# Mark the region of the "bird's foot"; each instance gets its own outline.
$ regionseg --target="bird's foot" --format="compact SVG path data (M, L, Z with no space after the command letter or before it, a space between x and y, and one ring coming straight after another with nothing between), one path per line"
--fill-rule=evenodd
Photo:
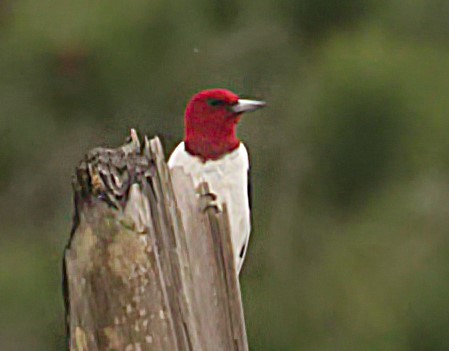
M196 190L198 195L199 195L200 209L202 213L205 213L209 208L213 208L214 209L216 213L222 211L221 205L218 203L217 199L217 195L211 192L209 186L206 182L200 183Z
M221 212L222 209L220 204L218 203L216 194L208 192L209 193L200 194L200 209L202 213L204 213L210 208L214 209L215 212Z

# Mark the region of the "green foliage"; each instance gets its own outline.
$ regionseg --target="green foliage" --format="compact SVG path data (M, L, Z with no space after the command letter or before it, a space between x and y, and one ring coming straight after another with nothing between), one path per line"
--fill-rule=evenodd
M314 43L327 36L336 30L347 29L356 26L362 21L368 19L383 1L361 0L343 0L339 1L319 0L305 0L301 1L289 0L282 0L281 2L286 17L298 34L308 42Z
M91 146L119 144L132 126L144 133L161 135L168 153L182 136L183 109L190 96L203 88L224 87L249 96L267 99L269 106L263 112L243 118L240 133L251 151L254 182L254 232L242 278L248 332L252 350L448 350L448 271L449 145L448 130L449 52L446 2L438 0L374 2L370 0L318 1L150 1L20 1L0 2L0 224L0 350L62 350L64 334L59 260L70 229L72 210L70 180L75 164Z

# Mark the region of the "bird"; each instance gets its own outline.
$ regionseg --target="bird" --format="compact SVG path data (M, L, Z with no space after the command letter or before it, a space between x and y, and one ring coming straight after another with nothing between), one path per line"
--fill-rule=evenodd
M257 110L267 105L264 101L244 99L238 95L226 89L208 89L200 92L193 96L186 106L184 118L184 140L177 145L169 158L168 165L170 169L174 167L181 166L187 174L191 174L195 187L205 181L209 184L209 189L214 195L216 204L226 203L228 210L232 245L236 270L239 275L246 255L251 229L251 209L250 162L247 149L237 136L237 127L243 114Z

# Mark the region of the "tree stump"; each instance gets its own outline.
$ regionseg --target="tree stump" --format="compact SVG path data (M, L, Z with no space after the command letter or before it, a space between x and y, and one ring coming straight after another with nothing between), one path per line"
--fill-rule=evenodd
M140 141L133 130L130 142L117 149L98 148L89 152L78 167L74 178L75 208L74 225L64 258L64 285L67 321L68 347L69 351L215 351L248 351L239 283L234 262L227 213L225 203L221 211L211 204L207 184L202 184L199 189L194 189L193 180L178 167L170 171L167 167L159 139Z

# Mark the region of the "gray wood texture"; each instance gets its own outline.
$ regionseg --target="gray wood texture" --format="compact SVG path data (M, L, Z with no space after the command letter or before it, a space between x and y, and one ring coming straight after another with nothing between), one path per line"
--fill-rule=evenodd
M69 351L191 351L247 351L248 347L238 278L234 264L226 206L214 206L206 183L194 190L192 179L179 168L167 169L159 139L145 140L142 145L133 130L130 142L117 149L97 148L88 153L77 169L73 184L75 196L75 218L71 237L64 256L64 285L67 321L68 347Z

